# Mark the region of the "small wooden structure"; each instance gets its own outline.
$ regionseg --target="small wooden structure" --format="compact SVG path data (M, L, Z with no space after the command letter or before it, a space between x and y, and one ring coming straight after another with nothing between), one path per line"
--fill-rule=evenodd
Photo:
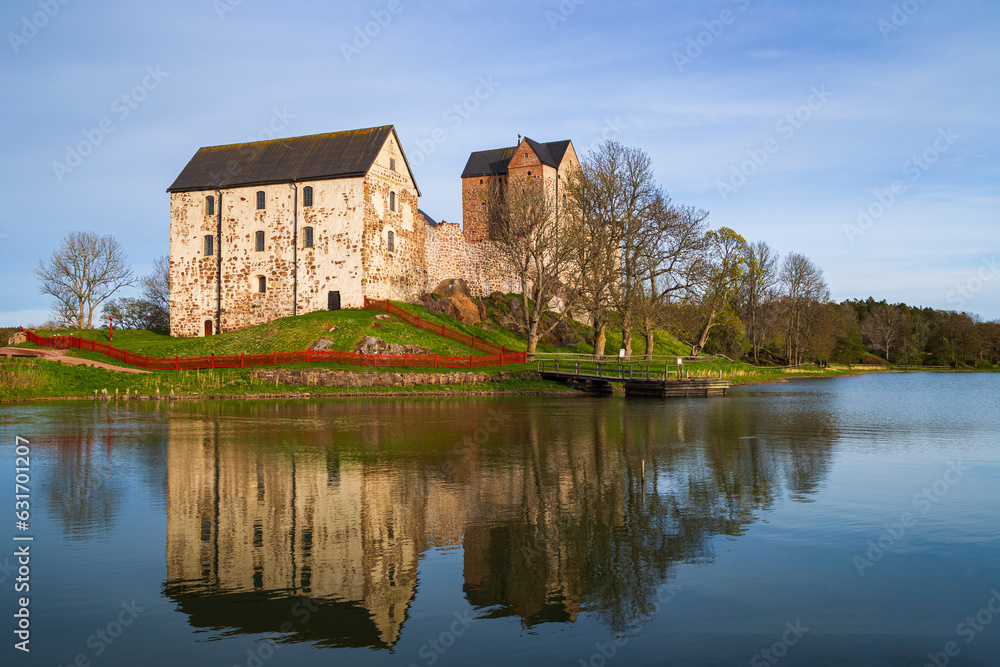
M626 396L671 397L708 397L725 396L730 383L722 378L686 377L681 369L671 370L665 365L662 371L643 364L623 364L619 362L540 360L536 363L538 372L545 379L559 381L588 393L611 394L615 383L624 384Z

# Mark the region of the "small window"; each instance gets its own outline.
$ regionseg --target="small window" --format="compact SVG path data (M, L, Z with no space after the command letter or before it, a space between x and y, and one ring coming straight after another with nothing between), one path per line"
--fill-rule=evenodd
M266 293L267 289L267 278L264 276L260 276L258 279L258 293Z
M313 206L313 188L310 186L308 186L303 189L303 207L309 207Z
M312 248L314 244L313 233L313 227L304 227L303 230L303 246L306 248Z
M204 256L212 256L214 253L214 237L211 235L205 235L204 238Z
M256 206L257 210L265 210L265 195L264 191L258 191L256 194Z
M390 211L396 211L396 193L390 191L389 205Z
M568 196L564 195L563 196L562 204L564 208L567 204L567 197Z
M255 252L264 252L265 248L265 233L262 231L257 231L255 234Z
M480 210L485 212L487 210L487 206L486 203L482 203L481 205L481 209Z
M484 184L484 180L482 179L480 179L480 184L482 185Z
M531 177L532 176L532 172L530 171L528 171L527 174L528 177Z
M390 158L389 163L389 167L391 171L395 172L396 170L396 162L395 158Z
M388 252L394 252L394 232L389 230L388 235Z
M205 215L215 215L215 200L214 196L207 196L205 203Z

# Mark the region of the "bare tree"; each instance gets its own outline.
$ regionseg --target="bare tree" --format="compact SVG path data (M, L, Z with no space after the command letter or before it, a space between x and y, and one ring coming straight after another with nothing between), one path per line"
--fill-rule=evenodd
M595 244L584 250L601 270L594 272L579 272L585 284L581 292L593 312L593 298L600 299L598 311L602 314L612 305L620 313L624 347L627 356L632 356L633 329L640 323L647 338L647 356L652 353L651 338L657 327L656 314L662 313L669 299L690 287L691 267L697 262L708 214L696 209L676 206L655 182L649 156L640 150L609 141L603 144L584 161L576 182L571 181L568 191L571 200L569 208L591 221L582 229ZM598 330L597 342L603 340L607 321L595 315L595 326Z
M861 330L864 337L871 346L884 353L887 360L899 337L901 321L901 313L897 308L884 303L878 303L873 306L868 314L860 323Z
M732 312L732 303L745 270L747 244L744 238L730 228L724 227L716 231L710 231L705 234L707 252L700 266L699 274L688 290L684 301L697 313L699 323L695 337L691 338L692 356L698 356L704 348L712 329L724 321L723 315Z
M527 354L531 359L536 351L539 339L551 332L568 314L574 295L564 288L563 278L572 268L572 245L561 235L555 214L555 200L547 193L542 178L527 178L517 179L509 178L505 184L493 178L486 190L486 201L490 224L491 239L500 256L518 279L524 299L523 322L527 336ZM542 326L542 317L549 312L554 315L546 326Z
M106 300L121 288L134 283L133 271L128 267L126 255L120 244L110 235L102 237L90 232L71 232L62 241L47 262L40 261L36 274L41 282L39 292L55 297L53 313L59 320L82 329L92 328L94 311Z
M810 333L817 316L817 306L824 304L829 300L829 291L821 269L803 255L791 252L786 258L782 266L780 277L783 295L782 303L784 312L787 353L789 363L801 363L804 355Z
M745 268L736 299L738 303L737 313L745 326L754 357L755 363L759 362L759 352L770 331L774 310L773 306L777 296L779 254L763 241L758 241L747 245L745 256Z
M151 304L158 314L161 320L165 318L169 329L170 295L170 263L169 256L163 255L153 260L153 272L143 277L139 282L141 289L141 298Z
M661 195L653 209L645 230L641 256L644 267L643 278L640 288L636 290L636 308L641 311L643 328L646 338L647 347L646 358L651 359L654 333L666 320L666 306L672 301L690 292L704 275L709 247L709 237L706 233L709 214L703 210L675 205L666 197Z
M638 301L646 280L650 277L649 245L655 238L650 229L652 221L658 218L662 221L669 207L667 198L655 183L649 156L639 149L625 147L610 140L601 146L598 153L603 153L613 175L614 197L610 205L610 215L620 231L619 279L618 288L614 293L616 310L620 313L625 354L630 357L632 353L632 336Z
M609 312L617 301L620 280L621 248L623 230L617 209L620 190L620 181L614 154L602 149L590 155L575 169L570 172L564 192L566 196L565 218L562 222L563 230L570 247L572 287L577 294L579 308L591 315L594 331L593 354L599 358L605 353Z

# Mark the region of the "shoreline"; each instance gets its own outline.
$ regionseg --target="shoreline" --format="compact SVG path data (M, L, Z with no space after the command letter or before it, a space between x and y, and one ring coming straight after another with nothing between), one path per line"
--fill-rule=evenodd
M498 380L462 383L411 385L371 385L359 384L355 386L330 387L333 391L316 391L317 386L304 384L277 384L269 391L227 392L222 386L205 392L177 391L168 384L166 393L152 393L148 384L145 391L136 391L128 395L112 393L106 389L95 389L93 383L84 385L89 392L84 395L46 395L22 397L10 396L0 398L0 404L10 404L44 402L91 401L108 403L121 401L160 402L188 401L283 400L307 400L349 398L405 398L535 396L587 397L596 395L533 377L522 377ZM845 377L858 377L872 373L960 373L999 372L995 370L954 369L912 370L894 369L879 370L851 369L827 369L814 372L771 373L764 372L758 375L744 374L721 378L730 381L730 389L748 386L761 386L800 380ZM619 386L613 395L622 395L625 391ZM106 379L96 381L96 385L107 385ZM534 387L535 383L549 386ZM495 386L508 384L508 388Z

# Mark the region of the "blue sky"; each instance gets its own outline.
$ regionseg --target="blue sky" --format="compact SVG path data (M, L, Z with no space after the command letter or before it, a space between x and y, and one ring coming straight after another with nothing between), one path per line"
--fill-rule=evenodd
M105 1L7 0L0 9L2 105L2 216L0 220L0 325L38 324L49 317L49 298L39 295L33 270L69 230L88 230L118 237L140 275L169 250L169 185L200 146L395 124L422 191L421 207L437 219L461 221L460 174L471 151L515 144L518 133L544 142L572 138L581 156L605 137L643 149L652 156L658 180L677 202L709 209L713 226L730 226L750 240L764 239L782 253L801 252L823 267L835 300L870 296L1000 318L1000 38L1000 3L984 0L837 0L821 3L751 0L644 2L590 0L433 3L389 0L344 3L248 0Z

